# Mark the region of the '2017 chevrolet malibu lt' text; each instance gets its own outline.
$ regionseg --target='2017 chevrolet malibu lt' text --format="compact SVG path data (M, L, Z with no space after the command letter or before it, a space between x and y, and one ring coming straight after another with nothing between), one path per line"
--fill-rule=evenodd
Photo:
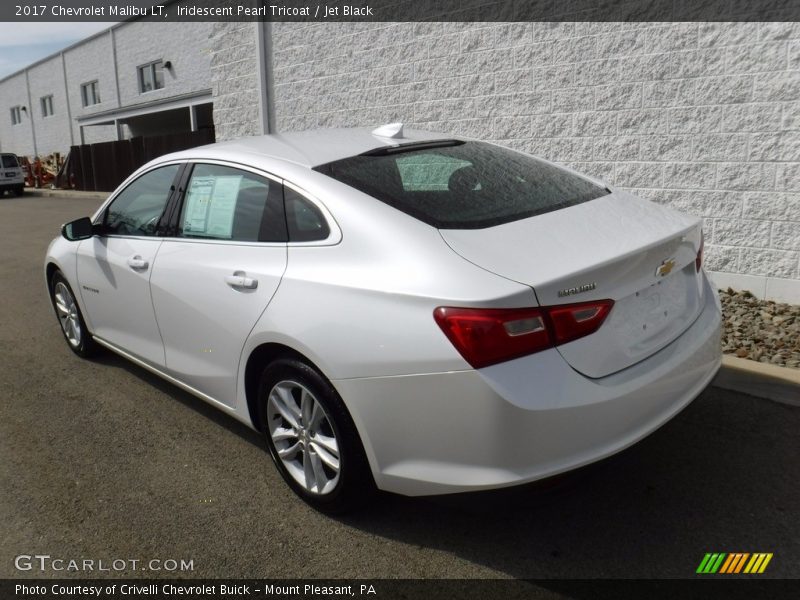
M317 509L334 512L356 505L377 488L408 495L439 494L508 486L536 480L598 460L635 443L674 416L706 387L720 366L720 307L702 267L703 241L700 220L641 199L554 164L489 143L404 129L395 124L375 129L342 129L280 134L215 144L158 158L133 173L92 216L68 223L49 247L45 263L48 291L69 347L82 357L103 346L180 386L263 433L277 469L292 489Z

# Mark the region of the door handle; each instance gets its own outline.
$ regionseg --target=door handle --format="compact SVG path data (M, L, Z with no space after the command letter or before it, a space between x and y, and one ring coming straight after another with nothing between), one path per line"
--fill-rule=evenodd
M258 280L246 276L246 272L242 271L236 271L231 275L225 276L225 282L233 288L256 289L258 285Z
M142 270L147 269L149 265L148 261L144 259L139 255L135 255L127 260L127 263L130 268L136 270Z

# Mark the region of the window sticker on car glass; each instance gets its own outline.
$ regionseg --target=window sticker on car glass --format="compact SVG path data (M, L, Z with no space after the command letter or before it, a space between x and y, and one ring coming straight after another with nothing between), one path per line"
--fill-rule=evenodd
M214 188L214 177L199 177L192 179L190 187L187 193L184 215L183 231L190 234L193 233L204 234L206 230L206 226L211 196Z
M232 235L233 221L237 198L242 180L242 176L222 176L216 177L210 205L206 227L206 234L210 236L230 239Z
M186 205L183 222L183 232L188 235L231 239L236 202L243 176L211 176L193 178L187 194Z

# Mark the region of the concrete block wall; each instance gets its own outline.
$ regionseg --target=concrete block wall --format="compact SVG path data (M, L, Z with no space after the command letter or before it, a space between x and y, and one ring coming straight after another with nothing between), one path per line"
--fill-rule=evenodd
M758 295L800 302L800 23L326 23L322 24L278 23L273 25L275 111L279 130L379 124L399 119L415 127L489 139L578 168L645 197L702 216L705 221L707 267L720 285L749 289Z
M262 97L258 74L262 58L259 51L258 36L258 28L262 27L261 23L239 22L214 22L212 26L211 78L213 94L213 115L216 139L220 141L263 133L261 113L262 105Z

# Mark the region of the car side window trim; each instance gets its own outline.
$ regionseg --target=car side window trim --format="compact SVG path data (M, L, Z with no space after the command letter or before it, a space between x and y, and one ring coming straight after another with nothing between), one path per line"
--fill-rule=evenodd
M104 203L92 219L93 224L100 225L100 236L108 238L144 239L152 240L164 238L165 217L170 211L171 205L176 195L177 185L186 166L183 161L171 161L156 165L145 171L136 173L129 177L118 191ZM153 235L129 234L122 234L105 230L109 209L127 190L138 181L160 169L171 166L178 167L170 185L165 203L156 223L156 229Z
M183 161L172 187L172 192L166 206L165 211L159 223L159 229L162 233L163 237L176 237L178 233L175 225L182 201L182 197L185 190L193 168L193 164Z
M170 205L174 201L176 184L179 182L186 166L186 161L173 160L157 164L144 171L136 171L129 176L101 205L91 217L92 223L96 225L102 225L107 211L111 204L121 195L136 181L140 178L160 168L176 165L179 167L175 178L172 183L169 196L165 205L165 208L159 220L159 229L164 221L164 217L169 211ZM111 233L102 233L103 237L122 237L134 239L152 239L163 236L153 236L119 235Z
M328 246L335 245L341 242L342 238L342 232L337 223L325 205L314 196L301 187L287 180L283 180L283 185L297 193L305 200L314 206L322 215L329 229L329 233L327 237L323 239L310 241L293 241L290 239L288 246Z
M282 197L282 179L271 174L242 164L225 161L198 158L187 161L187 167L179 185L173 210L170 215L168 229L175 234L170 238L193 243L205 243L235 245L250 245L285 246L288 239L286 231L286 222ZM197 236L183 236L181 230L181 218L187 198L187 194L192 177L199 166L214 166L223 167L259 177L267 180L271 185L268 191L267 202L276 192L281 196L277 199L276 206L280 211L277 222L283 229L283 240L269 240L265 239L268 226L269 213L266 206L259 226L258 240L231 239Z
M237 245L292 246L328 246L338 244L342 238L341 230L335 220L322 202L304 189L277 175L259 168L237 162L214 159L193 158L186 161L187 167L179 187L175 205L169 220L169 229L176 232L176 236L169 239L198 243ZM248 172L268 179L281 186L288 186L317 208L322 214L330 231L328 237L322 240L303 242L299 241L275 242L222 240L205 238L182 238L177 235L180 216L185 198L187 185L194 168L197 164L215 165L233 168Z

